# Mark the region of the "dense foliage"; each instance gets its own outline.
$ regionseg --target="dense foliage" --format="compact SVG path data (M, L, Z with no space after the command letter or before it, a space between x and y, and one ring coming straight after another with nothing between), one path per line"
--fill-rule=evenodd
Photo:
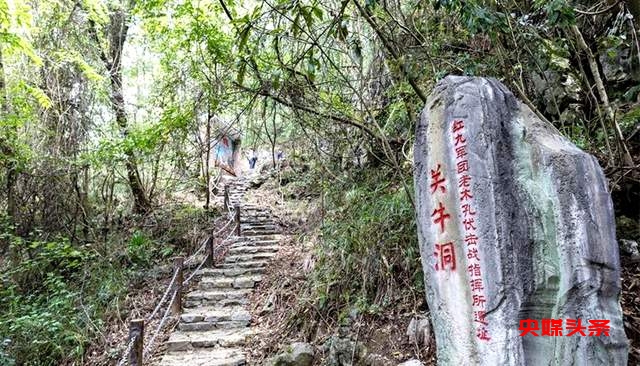
M187 232L175 232L161 238L150 227L174 228L176 216L206 220L216 214L188 207L167 212L159 209L175 201L197 202L208 209L216 175L210 164L211 142L230 125L243 132L244 146L271 150L284 147L293 161L311 171L312 197L322 197L327 208L314 283L319 307L337 319L354 307L371 314L392 303L397 287L421 283L412 212L411 145L415 122L430 89L446 74L493 76L505 82L519 98L581 147L596 155L607 172L622 224L619 236L637 240L639 213L640 93L640 50L637 32L640 15L637 1L509 1L505 2L444 0L417 1L219 0L0 0L0 159L1 207L0 363L56 364L62 360L82 360L88 343L98 338L126 293L135 274L183 247ZM179 241L166 248L166 240Z

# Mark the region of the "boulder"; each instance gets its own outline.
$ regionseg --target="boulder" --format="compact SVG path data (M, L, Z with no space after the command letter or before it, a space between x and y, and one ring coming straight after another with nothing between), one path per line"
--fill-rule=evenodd
M428 346L430 341L431 333L431 329L428 317L422 316L417 316L412 318L408 326L406 334L408 337L410 343L420 346Z
M292 357L293 361L293 366L311 366L314 356L314 350L312 345L308 343L300 342L296 342L291 344L290 349L290 353Z
M620 239L619 244L620 244L620 248L623 254L629 256L633 259L640 258L640 253L638 244L636 241L624 239Z
M628 343L624 332L620 304L620 268L612 203L604 175L595 158L577 148L552 126L542 121L501 83L493 79L451 76L440 81L429 98L417 126L414 153L414 178L419 241L426 286L426 295L431 313L439 365L627 365Z
M330 337L325 343L325 349L328 354L326 365L333 366L352 366L357 364L366 357L367 352L365 347L361 344L341 335Z
M314 358L314 350L312 344L301 342L295 342L288 346L286 351L275 356L265 363L270 366L311 366Z

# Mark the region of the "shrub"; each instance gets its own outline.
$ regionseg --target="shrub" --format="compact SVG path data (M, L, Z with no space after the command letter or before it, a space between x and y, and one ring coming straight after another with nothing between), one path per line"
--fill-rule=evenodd
M331 312L337 312L341 319L354 309L359 312L376 313L395 302L404 292L423 292L422 271L420 265L414 211L412 206L402 185L382 184L389 181L374 174L352 183L333 184L326 197L328 210L322 232L323 239L317 250L318 261L313 276L320 307Z

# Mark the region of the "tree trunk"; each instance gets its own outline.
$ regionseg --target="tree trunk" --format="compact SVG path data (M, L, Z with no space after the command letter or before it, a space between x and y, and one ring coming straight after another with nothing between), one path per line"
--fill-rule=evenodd
M114 9L110 19L111 19L109 39L111 60L108 60L104 54L102 59L110 72L111 90L110 99L117 123L123 136L126 137L129 132L124 100L122 80L122 54L124 43L127 37L129 16L123 9ZM134 199L134 212L139 213L145 213L149 211L151 205L143 186L138 169L135 153L132 148L126 148L124 152L126 156L125 166L126 166L128 182Z
M204 170L206 186L205 199L205 206L204 208L208 210L210 205L211 184L210 183L210 166L211 140L211 111L209 106L209 111L207 117L206 131L205 142L206 145Z
M17 208L15 196L15 188L17 180L17 163L15 160L13 149L6 135L5 136L0 137L0 148L5 156L6 164L6 195L7 205L6 214L12 223L14 219L17 213ZM7 97L2 49L0 47L0 119L5 120L5 119L9 112L9 107ZM15 127L8 127L13 130Z

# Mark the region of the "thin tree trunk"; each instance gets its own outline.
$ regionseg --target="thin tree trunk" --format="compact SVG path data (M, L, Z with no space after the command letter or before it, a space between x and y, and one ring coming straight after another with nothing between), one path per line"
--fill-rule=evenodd
M100 57L108 70L111 84L111 92L110 99L113 111L116 118L116 122L120 129L123 136L126 137L129 131L127 118L125 108L125 102L123 92L122 77L122 54L128 31L130 16L128 10L123 8L112 9L110 17L109 48L109 58L101 47L101 43L97 32L95 23L90 20L90 33L100 50ZM127 172L127 178L134 200L134 212L139 213L145 213L149 211L151 205L141 180L134 151L131 147L127 147L124 152L126 156L125 165ZM133 7L133 3L129 5Z
M17 180L17 163L14 158L14 152L12 147L5 136L0 137L0 148L5 156L8 157L6 165L6 195L7 205L6 214L10 219L12 223L17 213L17 208L15 196L15 188ZM1 46L0 48L0 119L5 119L9 112L9 108L6 89L3 56ZM9 127L14 131L15 127Z
M621 157L624 163L629 166L633 166L633 160L626 144L620 128L615 118L615 114L610 104L603 81L600 75L598 65L596 59L588 45L586 43L579 29L576 25L572 25L571 29L575 36L579 47L585 52L595 84L607 116L614 128L614 133Z
M150 203L148 199L141 180L138 169L135 154L132 148L128 147L125 150L126 159L125 164L127 171L128 182L134 198L134 211L138 213L144 213L148 211L150 207ZM125 138L129 133L128 124L125 108L125 103L123 95L122 78L121 60L118 55L117 60L119 61L112 66L112 70L110 74L112 91L111 96L112 107L116 116L116 122ZM118 53L122 53L122 45L120 44Z
M208 109L205 141L206 146L205 155L206 153L205 160L204 171L206 184L205 203L205 209L209 210L210 202L211 185L210 182L210 164L211 142L211 111L209 106Z

